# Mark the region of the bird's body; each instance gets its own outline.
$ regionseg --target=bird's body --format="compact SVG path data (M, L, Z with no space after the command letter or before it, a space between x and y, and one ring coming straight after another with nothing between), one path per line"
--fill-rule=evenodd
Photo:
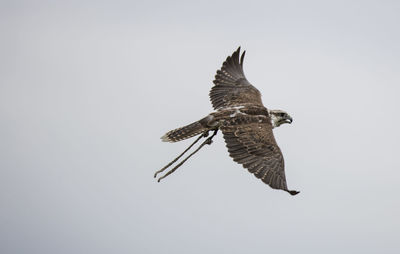
M219 109L205 117L193 123L183 127L167 132L161 139L165 142L175 142L183 140L197 135L209 130L220 129L228 126L234 122L246 119L250 120L253 119L260 123L264 122L267 123L271 123L271 119L269 116L268 110L262 106L254 106L250 105L246 106L242 105L243 106L224 107Z
M293 195L297 194L297 191L288 190L285 177L283 156L280 149L277 144L273 134L272 129L279 126L284 123L291 123L292 119L287 113L281 110L269 110L262 104L260 92L248 82L244 75L243 68L243 61L245 53L243 53L239 61L240 48L227 58L220 70L217 71L214 82L215 86L213 86L210 92L210 98L215 111L200 120L186 126L170 131L163 136L162 140L168 142L177 142L198 135L207 133L213 130L215 131L214 136L217 130L221 130L223 134L229 154L235 162L241 164L257 177L274 189L281 189L286 191ZM173 172L177 167L172 170Z

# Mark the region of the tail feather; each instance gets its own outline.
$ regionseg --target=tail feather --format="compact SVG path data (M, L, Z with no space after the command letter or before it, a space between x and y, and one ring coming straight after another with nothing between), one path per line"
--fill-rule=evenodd
M183 127L172 130L168 132L163 136L161 138L163 142L175 142L190 138L197 135L202 133L210 129L206 127L201 124L200 121L198 121Z

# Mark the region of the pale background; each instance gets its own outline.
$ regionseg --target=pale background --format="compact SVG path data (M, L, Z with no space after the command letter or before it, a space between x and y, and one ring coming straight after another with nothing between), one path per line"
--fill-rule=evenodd
M0 253L375 253L399 253L400 220L399 103L400 85L400 1L195 1L134 1L0 1ZM302 192L293 197L284 192L272 190L229 158L221 133L211 146L207 146L175 173L160 183L155 182L152 174L184 149L191 141L174 144L160 142L159 137L169 130L199 119L212 111L208 96L216 69L240 44L247 52L244 69L247 77L262 93L264 104L273 109L284 109L294 117L294 123L275 130L277 140L285 156L288 187Z

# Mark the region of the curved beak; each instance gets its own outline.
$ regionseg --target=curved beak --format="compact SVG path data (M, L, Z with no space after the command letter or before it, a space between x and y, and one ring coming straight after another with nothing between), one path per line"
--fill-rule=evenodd
M292 117L288 115L280 121L282 122L280 123L287 123L291 124L293 121Z

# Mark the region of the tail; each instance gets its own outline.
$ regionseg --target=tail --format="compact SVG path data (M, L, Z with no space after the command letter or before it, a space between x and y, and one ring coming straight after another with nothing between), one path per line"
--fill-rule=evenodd
M161 138L163 142L175 142L190 138L197 135L202 133L210 129L210 128L203 124L202 123L204 119L202 119L186 126L172 130L168 132L163 136Z

